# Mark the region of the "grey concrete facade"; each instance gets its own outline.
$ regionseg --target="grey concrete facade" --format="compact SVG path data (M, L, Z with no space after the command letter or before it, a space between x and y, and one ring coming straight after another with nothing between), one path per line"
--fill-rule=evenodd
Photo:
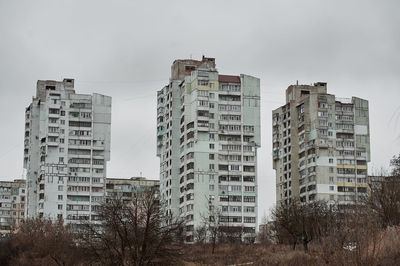
M24 166L26 170L27 184L27 218L44 217L54 219L63 218L66 223L80 224L82 220L89 221L96 220L95 211L97 205L104 200L105 191L107 162L110 158L111 103L111 97L98 94L88 95L74 93L74 79L65 79L61 81L38 81L36 95L26 110L24 153Z
M25 217L26 209L26 180L17 179L13 181L0 181L0 234L7 234L16 231Z
M273 136L273 167L276 172L276 203L289 202L293 199L298 199L303 202L315 200L324 200L341 205L352 204L367 192L367 164L370 160L369 127L369 116L368 101L356 97L348 98L339 98L327 93L327 83L316 83L312 85L290 85L286 91L286 104L272 112L273 122L272 132Z
M260 135L260 79L248 75L232 76L219 74L215 67L215 59L203 57L202 61L192 60L177 60L172 64L170 83L157 93L157 154L160 158L160 196L166 207L165 211L186 219L186 242L193 242L194 230L201 225L204 217L208 217L210 209L219 209L221 221L226 226L243 228L245 237L250 239L254 236L257 225L257 148L261 146Z
M128 203L132 201L133 195L135 192L143 190L150 190L155 191L155 196L158 200L159 192L159 188L160 180L153 180L147 179L143 177L134 177L130 178L106 178L106 199L109 200L117 199L121 200L125 203Z

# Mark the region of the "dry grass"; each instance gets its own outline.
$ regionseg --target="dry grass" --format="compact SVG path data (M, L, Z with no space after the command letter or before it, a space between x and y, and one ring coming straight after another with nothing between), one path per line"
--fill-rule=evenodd
M185 265L189 266L208 265L278 265L294 265L298 266L303 265L318 265L319 260L299 250L293 251L290 246L282 245L275 245L265 246L256 244L254 245L221 245L217 246L214 254L211 253L211 246L207 245L195 245L186 247L184 253L185 253L184 257Z
M378 265L382 266L389 265L400 265L400 227L396 228L389 228L376 235L380 236L369 241L365 246L363 252L345 250L341 247L332 245L334 243L328 239L319 243L314 243L309 246L309 253L304 253L302 246L298 245L294 252L289 245L272 245L264 246L260 244L248 245L229 245L223 244L217 246L214 254L210 253L212 249L210 245L189 245L184 247L183 254L184 265L190 266L211 265L290 265L296 266L309 265Z

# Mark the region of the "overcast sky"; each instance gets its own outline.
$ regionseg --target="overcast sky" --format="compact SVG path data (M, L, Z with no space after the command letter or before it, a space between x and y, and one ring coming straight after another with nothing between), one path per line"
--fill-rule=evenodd
M108 169L108 177L144 176L153 179L159 179L159 160L156 156L156 91L168 83L172 60L187 58L200 59L202 55L215 58L220 74L248 74L261 78L262 147L259 151L259 217L268 212L275 202L275 183L271 152L271 110L284 104L286 88L298 80L301 85L321 81L328 82L328 93L343 97L356 96L370 100L371 160L370 169L386 168L391 157L400 152L400 1L202 1L34 1L0 0L0 139L2 143L0 150L0 180L21 179L23 156L24 111L34 95L37 80L74 78L77 93L102 93L113 97L111 158Z

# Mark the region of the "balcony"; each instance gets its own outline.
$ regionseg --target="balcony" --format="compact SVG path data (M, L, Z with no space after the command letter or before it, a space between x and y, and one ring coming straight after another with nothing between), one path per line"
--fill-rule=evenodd
M48 145L46 146L59 146L59 144L57 140L52 141L54 140L48 140L46 144Z

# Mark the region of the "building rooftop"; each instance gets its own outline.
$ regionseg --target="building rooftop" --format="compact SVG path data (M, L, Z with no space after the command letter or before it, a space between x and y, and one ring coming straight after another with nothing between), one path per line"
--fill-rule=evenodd
M241 81L239 76L227 75L219 75L218 80L219 82L230 83L240 83Z

